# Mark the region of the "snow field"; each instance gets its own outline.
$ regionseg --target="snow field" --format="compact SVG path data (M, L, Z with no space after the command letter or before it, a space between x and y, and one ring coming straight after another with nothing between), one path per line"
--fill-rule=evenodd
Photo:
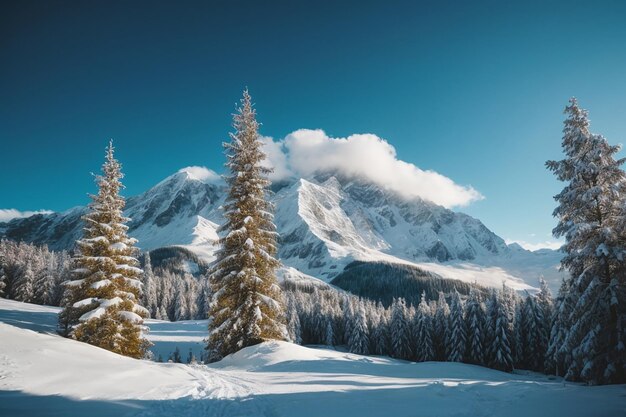
M626 416L626 386L587 387L528 372L509 374L472 365L434 362L412 363L381 357L360 356L331 349L304 347L284 342L268 342L242 350L215 364L194 366L129 359L89 345L62 338L52 333L58 309L0 299L0 416L228 416L439 416L586 416ZM162 343L176 342L202 345L201 327L207 329L203 321L173 323L148 320L156 350L163 349Z

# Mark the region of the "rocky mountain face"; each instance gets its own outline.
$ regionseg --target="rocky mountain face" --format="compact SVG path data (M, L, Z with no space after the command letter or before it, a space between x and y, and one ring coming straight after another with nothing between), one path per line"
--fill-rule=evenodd
M504 281L518 289L534 287L539 273L558 283L559 273L555 270L562 255L553 251L529 252L515 246L507 246L503 239L492 232L478 220L462 213L455 212L421 199L407 199L363 179L342 177L328 173L274 185L275 220L280 236L279 257L285 265L329 282L353 261L378 262L416 266L447 278L498 286ZM210 262L216 249L217 229L222 220L221 206L226 194L224 184L214 179L209 180L195 174L198 170L182 169L140 195L128 198L125 214L133 220L129 223L130 235L139 240L138 246L147 251L171 245L185 246ZM12 239L48 245L53 250L70 249L81 232L84 207L77 207L62 213L41 214L0 224L0 235Z

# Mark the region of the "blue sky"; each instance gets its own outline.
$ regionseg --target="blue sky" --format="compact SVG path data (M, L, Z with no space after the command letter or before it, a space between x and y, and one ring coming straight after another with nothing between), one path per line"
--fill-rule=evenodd
M461 186L472 186L486 198L457 209L479 218L501 237L537 244L548 240L554 222L552 197L561 187L543 167L546 159L559 158L563 108L571 95L590 111L593 130L606 136L613 143L621 143L626 133L626 2L446 2L309 2L305 1L265 2L224 1L206 2L115 1L67 2L29 0L3 3L0 30L0 209L61 210L86 203L94 187L90 173L99 169L108 138L114 139L126 173L127 196L139 193L184 166L201 165L220 171L224 160L220 146L230 129L230 116L244 86L248 86L256 103L263 134L279 140L297 129L323 129L329 137L345 137L358 133L371 133L390 142L398 159L446 176Z

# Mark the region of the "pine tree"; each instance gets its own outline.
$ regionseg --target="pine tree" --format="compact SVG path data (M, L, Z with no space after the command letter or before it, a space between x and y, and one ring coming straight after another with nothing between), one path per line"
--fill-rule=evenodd
M566 369L566 364L570 363L571 352L569 352L565 343L568 331L570 327L569 318L573 307L574 301L567 287L569 281L563 280L554 306L548 346L546 354L545 368L546 372L556 374L554 375L563 376Z
M36 303L46 305L51 305L54 289L54 273L56 269L55 260L54 256L44 246L42 253L43 258L39 262L35 279L34 300Z
M579 107L573 98L565 110L566 116L562 146L566 158L559 161L548 161L546 165L560 181L566 182L565 188L554 198L559 204L553 214L559 221L552 233L557 237L565 237L566 242L562 249L566 254L561 264L569 273L569 283L567 287L576 301L568 319L572 326L567 333L565 344L572 355L565 378L572 380L582 380L592 384L626 382L626 269L624 262L626 235L626 216L624 210L624 196L626 192L626 176L621 168L625 160L614 158L620 147L610 145L604 137L590 133L587 112Z
M447 361L454 362L462 362L464 353L465 353L467 340L466 333L463 305L458 292L455 290L452 296L448 326L448 331L446 335L446 353Z
M408 313L404 299L400 298L398 299L394 299L391 309L392 309L390 325L391 356L407 360L411 358L410 337L410 328L408 318Z
M335 342L334 341L334 333L332 321L330 318L326 321L326 328L324 340L324 344L330 346L334 346Z
M450 313L450 309L443 293L439 291L433 323L433 337L435 360L440 361L444 361L446 358L446 336L448 325L448 318Z
M489 319L491 320L490 326L492 330L492 338L490 341L490 366L496 369L510 372L513 368L513 361L511 353L511 336L509 326L509 313L505 303L501 294L494 291L491 298L490 303Z
M534 297L529 295L524 302L524 344L526 348L524 353L524 365L532 370L539 371L543 370L547 345L547 336L545 332L545 323L542 309L536 302Z
M15 299L19 301L26 302L31 302L34 300L35 290L35 271L34 271L32 258L27 260L26 264L24 266L23 270L21 270L18 278L16 281L14 290L15 292Z
M109 143L103 168L103 175L95 177L99 188L98 194L91 196L90 210L83 218L86 225L83 238L77 242L77 253L74 259L74 279L66 283L68 290L65 307L60 319L61 324L71 326L70 335L77 340L89 343L117 353L136 358L142 358L150 344L142 336L143 318L148 316L148 311L137 303L141 296L141 283L139 279L142 273L135 255L136 250L134 246L136 240L128 237L125 223L130 220L123 216L124 200L119 194L123 186L120 180L123 176L119 162L115 159L113 144Z
M6 283L7 279L6 274L4 270L4 268L0 258L0 297L4 296L4 290L6 287Z
M348 344L350 352L365 355L369 354L369 344L368 329L365 311L363 304L359 302L359 305L356 309L353 319L353 324L351 327L351 332Z
M372 337L374 346L373 349L373 353L377 355L389 355L390 348L389 347L389 330L388 332L389 323L386 312L385 313L384 309L381 315L372 332Z
M272 171L263 165L264 155L258 132L258 126L250 95L245 90L233 124L236 133L231 133L231 143L223 143L226 150L228 174L225 179L229 187L227 199L224 208L226 221L219 230L227 234L220 240L221 245L211 275L213 298L210 311L211 320L208 349L224 356L248 346L272 339L284 340L288 338L284 320L281 291L276 282L275 270L280 263L275 259L277 234L273 222L272 207L265 196L270 183L266 176Z
M415 353L414 356L417 361L430 361L434 360L434 351L432 333L432 322L431 311L425 296L425 292L423 290L420 302L417 309L414 324Z
M287 328L290 341L297 344L302 344L302 335L301 324L298 312L296 306L295 302L290 298L287 304Z
M485 345L486 321L485 313L478 298L477 292L473 287L470 292L466 307L467 348L465 358L470 363L481 365L485 365L484 349Z
M157 291L154 274L151 263L150 252L145 252L144 258L143 277L143 295L142 302L145 307L150 313L150 317L156 317L157 311Z
M524 301L516 302L515 318L513 334L513 339L511 345L513 362L515 367L520 368L527 368L527 358L529 355L529 350L532 348L526 345L526 338L526 316L524 306Z

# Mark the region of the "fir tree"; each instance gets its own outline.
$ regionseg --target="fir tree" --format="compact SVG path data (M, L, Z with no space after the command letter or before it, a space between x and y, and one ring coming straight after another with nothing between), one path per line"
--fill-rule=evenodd
M141 295L141 283L139 279L142 273L135 255L136 250L134 246L136 240L128 237L125 223L130 220L122 215L125 202L119 193L123 186L120 180L123 176L119 162L114 157L114 149L111 142L106 150L106 158L103 168L103 175L95 177L99 188L98 194L91 196L93 201L89 206L90 210L83 218L86 225L83 238L77 242L77 253L74 259L75 267L74 271L75 279L66 283L68 290L65 307L60 320L62 326L71 325L70 335L77 340L89 343L117 353L136 358L142 358L150 344L142 336L143 318L148 316L148 311L137 303Z
M527 361L531 347L526 344L526 330L527 326L526 322L525 305L523 301L516 303L515 318L512 345L512 355L514 366L520 368L528 368Z
M369 342L367 321L364 308L361 303L356 309L353 319L353 324L351 327L351 333L348 342L350 352L365 355L369 354Z
M408 317L408 313L404 299L400 298L398 299L394 299L391 309L390 333L391 347L391 356L407 360L411 358L412 351L410 345L410 329Z
M425 292L422 292L421 300L418 306L414 322L415 353L414 356L417 361L430 361L434 360L434 351L432 333L432 322L431 311L425 296Z
M477 290L471 288L466 307L467 348L465 358L470 363L481 365L485 365L484 349L485 345L486 321L485 313L478 298Z
M452 301L450 307L450 312L448 324L448 330L446 340L446 347L447 361L456 362L462 362L464 353L465 353L467 340L466 333L463 305L458 292L455 290L452 296Z
M225 179L229 187L227 201L224 206L225 223L219 229L226 234L220 241L221 245L211 276L213 298L210 309L211 322L208 349L224 356L248 346L272 339L284 340L288 338L284 320L281 291L276 282L275 270L279 263L275 258L277 234L273 222L272 207L265 196L270 183L266 176L272 171L263 165L264 155L258 132L258 126L250 95L245 90L233 124L236 133L231 133L231 143L223 143L226 150L228 174Z
M4 270L4 268L0 261L0 296L4 296L5 295L4 290L6 287L6 274Z
M35 292L35 273L33 267L32 259L29 259L25 265L19 276L19 279L17 279L14 287L15 297L16 300L24 302L29 302L33 301Z
M545 332L545 323L542 309L536 302L534 297L529 295L524 302L524 342L525 348L524 362L525 366L532 370L539 371L543 370L547 345L547 336Z
M301 324L298 312L294 301L291 298L287 304L287 328L290 341L297 344L302 344L302 335Z
M157 291L154 274L151 263L150 252L146 252L144 256L143 279L143 304L150 313L150 317L156 317L157 311Z
M614 158L620 147L610 145L604 137L590 133L587 112L579 107L573 98L565 110L566 116L562 146L566 158L559 161L548 161L546 165L560 181L566 182L565 188L554 198L559 204L553 214L559 221L552 233L557 237L565 237L566 243L562 248L566 254L561 264L569 273L568 290L576 300L569 317L571 327L567 333L565 344L572 355L565 378L572 380L583 380L593 384L626 382L626 349L625 345L626 319L626 269L624 264L626 223L624 209L624 196L626 192L626 177L621 167L625 160Z
M569 281L563 280L554 306L548 346L546 354L545 367L546 372L561 376L563 376L566 369L566 364L570 363L571 352L569 352L565 343L568 331L570 327L569 318L573 307L574 301L571 293L567 287Z
M371 339L373 339L373 353L377 355L389 355L389 333L388 328L389 326L387 316L384 311L380 316L378 321L374 327Z
M330 346L334 346L335 342L334 341L334 333L332 321L330 318L326 321L326 328L324 340L324 344ZM354 352L357 353L359 352Z
M439 291L433 323L433 337L435 360L440 361L444 361L446 358L446 336L448 325L448 318L450 313L450 309L443 293Z
M493 322L489 323L492 330L492 338L490 341L490 366L497 370L510 371L513 369L513 362L510 345L511 341L511 336L509 326L509 313L505 303L502 299L502 295L499 295L495 290L490 301L490 306L489 319Z

